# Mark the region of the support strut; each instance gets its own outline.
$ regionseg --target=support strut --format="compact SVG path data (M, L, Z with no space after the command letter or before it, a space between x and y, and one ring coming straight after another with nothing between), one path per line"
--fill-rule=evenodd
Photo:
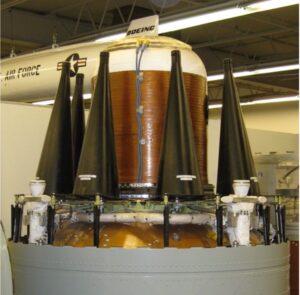
M14 239L15 225L16 207L13 205L11 205L11 236L10 240L13 240Z
M22 226L23 206L23 205L19 203L20 204L16 204L15 209L15 217L14 230L13 241L16 243L20 241L21 232Z
M275 204L275 209L276 225L276 232L277 242L279 245L282 241L282 226L281 213L280 206L279 204Z
M263 220L263 228L264 244L266 245L270 245L270 208L269 206L265 206L267 207L263 208L262 216Z
M286 225L286 207L283 205L281 205L280 208L281 226L280 224L282 237L282 242L286 242L285 223Z
M169 223L170 225L169 218L169 208L168 197L166 194L164 197L164 205L165 203L164 210L164 214L163 212L164 220L163 227L164 243L164 247L169 247Z
M54 226L55 212L55 208L50 205L48 205L47 209L48 215L47 224L48 242L48 244L52 245L54 241Z
M100 244L99 232L100 230L100 219L101 209L103 205L103 202L100 196L101 195L96 195L95 199L94 208L94 222L93 224L94 234L93 236L94 246L98 248Z
M217 206L215 214L216 214L216 222L217 240L217 246L223 246L223 207L221 206Z

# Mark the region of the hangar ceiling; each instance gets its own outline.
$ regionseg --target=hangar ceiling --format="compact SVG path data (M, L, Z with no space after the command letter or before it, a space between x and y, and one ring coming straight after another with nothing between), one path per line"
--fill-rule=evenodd
M183 15L191 15L196 11L216 10L231 2L235 5L242 5L250 1L202 0L69 0L2 0L1 9L1 58L8 58L12 53L17 55L52 47L53 43L60 45L89 41L113 31L125 31L130 21L134 19L155 14L159 15L161 20L175 19ZM298 64L299 46L299 5L290 6L221 21L164 34L190 44L203 61L207 69L208 75L222 73L222 60L228 57L232 58L235 71L239 70L256 69L281 65ZM256 99L294 95L298 93L298 70L287 71L240 78L237 81L241 99L247 101ZM220 100L222 93L222 81L209 82L209 96L211 100Z

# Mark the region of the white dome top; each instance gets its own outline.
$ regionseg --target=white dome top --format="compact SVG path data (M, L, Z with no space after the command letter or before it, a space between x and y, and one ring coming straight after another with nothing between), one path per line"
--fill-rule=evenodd
M145 71L149 70L154 71L171 71L171 51L176 50L180 50L181 54L181 63L183 72L199 75L206 78L207 76L206 70L202 61L196 53L192 51L191 46L175 39L167 37L155 36L149 36L145 37L128 37L107 47L106 50L110 52L109 65L109 72L132 71L136 70L136 50L140 44L147 44L141 60L141 71ZM98 75L96 72L94 76Z

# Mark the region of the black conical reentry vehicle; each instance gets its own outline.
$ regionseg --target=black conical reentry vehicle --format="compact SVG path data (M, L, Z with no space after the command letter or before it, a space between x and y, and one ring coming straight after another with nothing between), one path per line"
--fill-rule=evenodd
M80 158L73 193L77 195L92 195L99 194L102 196L118 198L119 194L117 165L115 148L114 133L111 99L109 76L109 52L101 52L100 57L100 63L97 80L92 102L90 113L86 130Z
M158 182L158 194L162 195L167 194L171 196L199 196L203 194L203 190L200 176L194 137L191 117L188 99L186 94L181 66L180 51L172 51L172 65L170 79L168 102L164 128L164 133L160 158Z
M70 90L70 65L67 61L63 63L60 81L53 108L49 123L45 140L36 175L38 178L46 181L46 186L45 193L49 195L55 193L59 193L63 194L72 193L74 176L72 152L71 121Z
M76 175L79 160L81 152L83 141L85 129L84 103L83 102L83 90L84 74L78 73L76 76L76 81L74 93L71 106L71 111L72 133L73 159L74 170Z
M224 59L224 77L223 100L223 105L221 119L221 125L219 151L218 175L217 182L217 193L224 195L232 194L233 190L232 186L234 180L251 180L250 183L251 184L249 193L252 195L259 195L259 187L253 159L247 133L244 122L240 102L239 96L233 75L232 64L231 59Z

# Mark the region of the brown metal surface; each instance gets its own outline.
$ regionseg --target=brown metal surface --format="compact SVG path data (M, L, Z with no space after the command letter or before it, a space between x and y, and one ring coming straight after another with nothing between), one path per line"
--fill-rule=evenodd
M299 241L291 241L290 244L290 283L291 295L299 295Z
M110 223L102 225L99 235L100 235L100 247L107 248L113 247L130 248L137 248L141 247L152 248L163 248L163 225L154 225L134 223L135 224L108 224ZM210 226L204 225L176 225L170 226L170 233L169 235L170 247L181 248L201 247L208 248L216 247L216 234ZM73 223L65 222L60 229L56 232L54 244L56 246L91 247L93 246L93 225L88 223ZM256 245L261 243L261 237L258 233L251 232L251 244ZM228 238L224 235L224 245L229 246Z
M115 139L120 183L134 183L137 179L137 158L138 132L135 112L136 112L135 102L136 96L136 75L135 71L123 71L110 74L111 90L115 135ZM155 183L157 182L159 160L163 129L168 93L170 73L162 71L144 71L141 86L141 93L143 109L142 121L143 129L143 138L147 141L143 146L143 178L142 182ZM192 74L184 73L184 78L187 95L189 99L199 165L202 182L207 184L206 159L206 134L205 111L204 107L205 99L206 79L200 76Z

